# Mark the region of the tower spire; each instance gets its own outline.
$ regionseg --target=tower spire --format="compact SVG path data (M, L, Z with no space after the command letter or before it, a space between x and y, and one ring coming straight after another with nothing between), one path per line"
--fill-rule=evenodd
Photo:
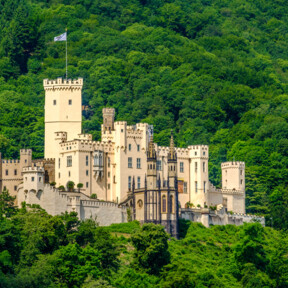
M148 150L147 157L148 159L146 160L155 160L156 158L156 154L155 147L153 141L153 133L150 137L149 145Z
M177 159L176 151L175 150L174 139L173 135L173 131L171 128L171 132L170 145L169 150L168 161L176 161Z

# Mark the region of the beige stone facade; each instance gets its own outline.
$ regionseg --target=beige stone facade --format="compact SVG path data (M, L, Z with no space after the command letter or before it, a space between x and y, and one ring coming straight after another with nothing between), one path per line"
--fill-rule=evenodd
M131 191L133 178L135 182L135 190L143 188L145 179L149 172L147 166L147 155L150 140L153 135L153 127L145 123L139 123L135 125L129 125L124 121L114 121L115 115L115 108L103 108L103 123L101 129L101 141L93 141L91 134L82 134L82 93L83 79L69 80L60 79L52 80L45 79L43 83L45 92L45 160L32 160L32 150L20 150L20 160L1 160L0 178L1 190L5 187L15 194L18 186L23 180L25 172L21 173L24 167L44 167L43 181L47 183L56 181L56 187L62 186L66 187L69 181L73 181L76 185L82 182L83 186L80 192L88 197L95 193L98 199L109 202L120 203L126 200ZM192 145L185 148L173 148L177 155L176 173L177 177L179 206L184 209L188 203L204 208L221 204L228 210L238 213L245 213L245 162L230 162L222 163L222 189L215 188L209 181L208 163L209 159L209 147L205 145ZM158 146L155 142L154 147L157 156L156 173L162 184L162 188L167 187L169 165L168 160L170 148ZM150 185L155 187L155 182Z

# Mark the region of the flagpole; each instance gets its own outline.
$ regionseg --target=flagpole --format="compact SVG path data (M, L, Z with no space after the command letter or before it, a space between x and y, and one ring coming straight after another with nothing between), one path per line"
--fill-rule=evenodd
M68 63L67 52L67 43L68 41L67 28L65 29L66 31L66 81L68 77L68 71L67 67Z

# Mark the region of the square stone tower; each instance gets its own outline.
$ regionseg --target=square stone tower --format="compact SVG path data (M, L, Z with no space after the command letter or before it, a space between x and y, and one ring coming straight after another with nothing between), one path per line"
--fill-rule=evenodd
M74 80L58 78L55 80L44 79L43 84L45 92L45 158L58 158L58 150L56 149L58 140L56 141L56 132L65 132L67 135L67 141L72 140L78 137L82 129L82 113L81 109L82 105L82 93L83 79L79 78Z

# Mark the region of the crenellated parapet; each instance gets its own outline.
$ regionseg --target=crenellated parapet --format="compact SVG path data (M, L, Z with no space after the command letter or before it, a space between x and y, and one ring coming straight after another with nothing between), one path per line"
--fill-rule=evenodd
M33 172L40 173L44 173L44 169L43 167L35 166L37 167L33 166L31 167L24 167L22 171L22 173L29 173Z
M204 158L208 159L209 157L209 146L207 145L190 145L189 147L188 145L189 153L191 158Z
M241 168L244 169L245 167L245 162L237 161L228 161L230 162L225 162L221 163L221 167L222 169L227 168L232 168L237 169Z
M44 79L43 82L44 89L45 91L54 90L81 90L83 85L83 78L73 79L75 80L68 79L64 79L60 77L55 80Z

